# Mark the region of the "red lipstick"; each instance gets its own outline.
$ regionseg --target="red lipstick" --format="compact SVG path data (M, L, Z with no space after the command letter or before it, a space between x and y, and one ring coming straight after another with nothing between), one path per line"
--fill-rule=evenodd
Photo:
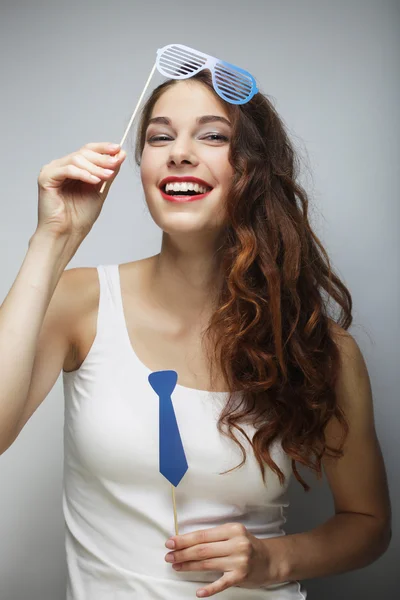
M172 202L189 202L203 199L211 192L213 188L205 181L196 177L190 176L170 176L163 179L160 183L159 187L162 195L165 200ZM187 195L176 195L178 194L171 195L167 194L162 188L169 182L193 182L198 184L204 186L211 188L210 190L205 193L201 194L193 194L193 196Z
M209 195L209 194L212 190L203 194L196 194L192 196L184 195L181 196L177 195L169 195L165 193L161 188L160 190L162 195L165 200L167 200L171 202L189 202L202 199Z

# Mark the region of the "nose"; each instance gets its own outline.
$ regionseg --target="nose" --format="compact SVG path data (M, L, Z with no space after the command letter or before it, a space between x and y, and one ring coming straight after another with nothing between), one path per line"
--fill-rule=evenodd
M180 140L176 140L174 143L169 146L170 150L168 160L168 165L179 165L183 163L186 164L195 164L199 163L191 148L189 141L185 141L181 138Z

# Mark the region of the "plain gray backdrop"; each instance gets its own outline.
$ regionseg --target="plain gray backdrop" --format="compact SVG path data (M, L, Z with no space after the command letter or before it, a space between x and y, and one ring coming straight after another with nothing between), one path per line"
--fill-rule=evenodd
M376 427L386 463L393 507L393 538L389 551L370 567L338 576L303 581L311 600L395 599L399 580L399 442L400 411L398 403L399 275L399 111L400 3L388 0L220 1L103 1L1 0L0 11L1 126L0 301L4 299L19 270L37 222L37 177L42 166L93 141L120 141L154 63L157 49L172 42L186 44L249 70L278 109L304 162L302 181L310 195L312 222L329 253L333 264L352 293L354 301L354 325L350 330L362 349L370 374L374 397ZM64 600L66 575L62 508L63 434L64 408L61 376L13 445L0 459L0 600ZM140 176L131 151L134 129L124 146L129 154L110 192L98 221L67 268L126 262L159 252L161 233L146 209ZM286 533L305 531L327 520L334 512L327 481L317 482L311 472L300 470L313 490L306 495L293 476ZM146 95L165 79L156 72Z

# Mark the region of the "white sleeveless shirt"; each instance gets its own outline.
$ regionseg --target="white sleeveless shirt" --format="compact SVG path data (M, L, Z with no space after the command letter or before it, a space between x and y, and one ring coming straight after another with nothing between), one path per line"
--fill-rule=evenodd
M96 338L79 370L63 374L65 400L63 509L65 521L67 572L67 600L186 600L196 597L196 592L202 585L219 579L223 573L216 571L176 571L164 560L166 539L175 534L171 485L159 471L159 400L147 379L151 371L139 360L131 344L124 316L118 265L98 265L100 293ZM272 457L286 476L286 484L281 486L278 478L266 464L266 485L262 480L261 472L250 445L240 433L235 433L246 449L247 461L242 467L224 475L218 474L239 465L243 456L236 444L218 432L216 422L228 393L202 391L177 384L171 396L189 468L175 490L179 535L231 522L241 522L255 537L266 538L285 535L282 525L285 521L286 493L292 472L289 458L277 442L271 448ZM231 587L217 595L222 600L305 600L307 593L297 580L257 589ZM254 430L251 425L241 424L251 440ZM176 368L179 383L179 364Z

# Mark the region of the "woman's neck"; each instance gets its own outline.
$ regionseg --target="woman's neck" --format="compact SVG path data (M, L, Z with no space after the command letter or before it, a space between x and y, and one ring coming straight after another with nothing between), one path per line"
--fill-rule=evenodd
M148 285L151 296L156 303L166 308L182 321L182 325L189 325L207 321L212 311L221 280L220 269L215 252L210 250L201 252L199 248L183 252L175 245L169 244L163 241L161 252L153 257L150 266Z

